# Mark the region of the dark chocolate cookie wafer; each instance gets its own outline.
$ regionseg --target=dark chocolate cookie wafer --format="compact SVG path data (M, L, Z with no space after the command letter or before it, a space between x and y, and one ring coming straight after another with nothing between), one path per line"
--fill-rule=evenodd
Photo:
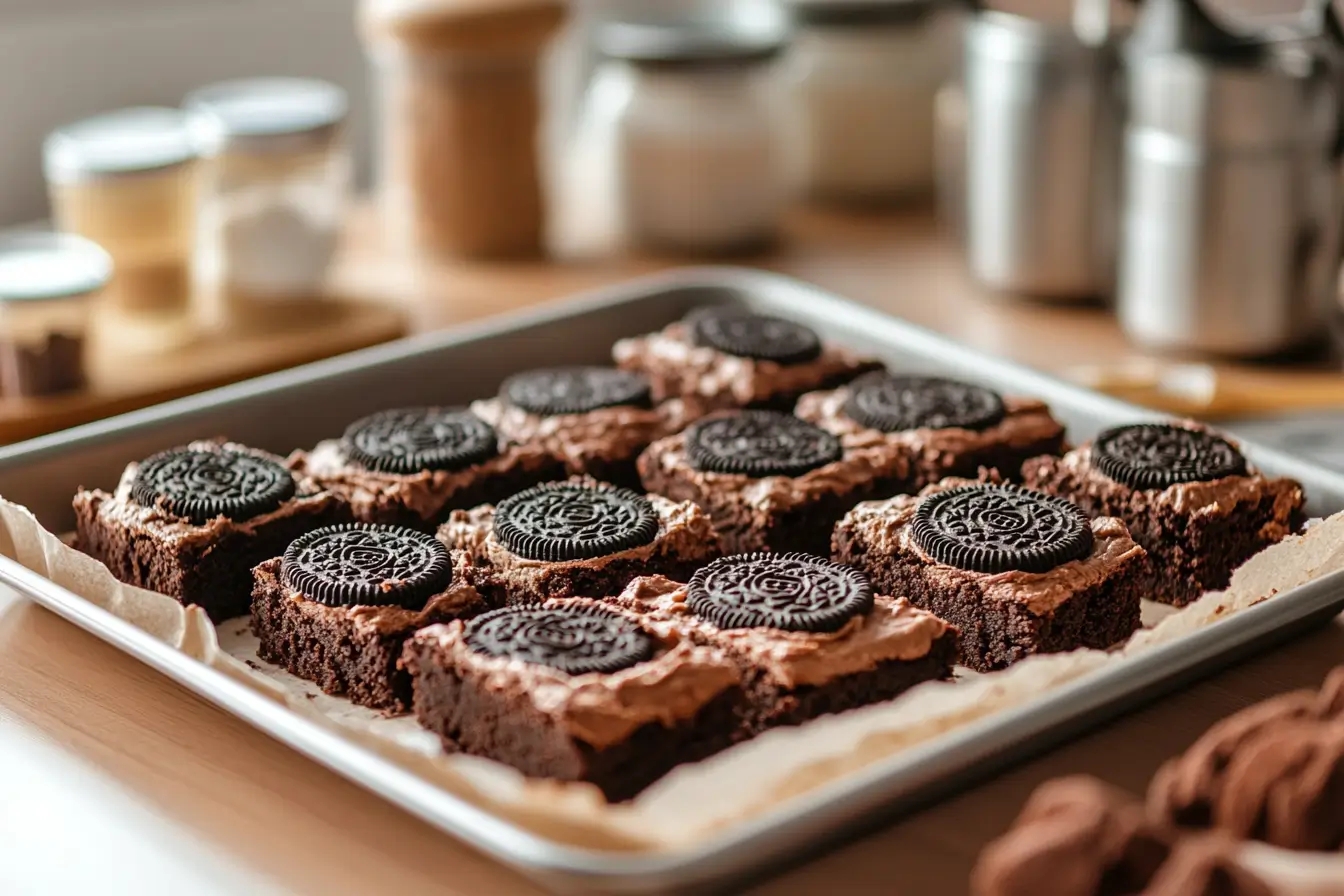
M445 590L452 582L453 573L450 555L445 547L432 536L402 527L366 524L345 524L314 530L293 541L282 557L281 576L283 584L309 599L331 607L396 605L412 609L421 609L430 597Z
M342 447L347 457L368 469L389 473L407 475L428 470L454 471L480 463L498 454L498 440L493 427L465 409L435 408L406 408L380 412L356 421L344 433Z
M1092 449L1093 464L1107 477L1136 489L1162 489L1177 483L1215 480L1223 477L1244 475L1247 469L1245 457L1227 440L1207 431L1162 424L1135 424L1108 429L1097 436Z
M531 560L561 562L596 558L649 544L657 536L659 523L655 509L646 497L630 490L606 485L588 485L576 483L548 483L525 490L502 501L496 506L493 528L496 538L513 554Z
M159 506L196 524L221 516L231 520L246 520L274 510L296 493L296 484L291 474L281 464L256 454L222 449L218 450L175 449L152 456L141 463L131 486L131 496L136 503L145 506Z
M503 383L500 394L504 401L531 413L546 416L587 413L601 408L622 406L651 407L650 386L645 377L633 372L598 366L579 366L537 369L512 376Z
M874 606L870 583L858 570L807 554L751 553L722 558L699 570L690 581L687 594L688 605L697 615L721 628L741 628L763 626L792 631L831 632L838 630L852 617L866 613Z
M997 573L1012 570L1041 573L1090 554L1094 538L1089 522L1081 510L1067 500L1012 486L983 484L954 488L925 497L918 505L910 529L916 544L937 562L976 572Z
M849 396L844 410L850 418L867 427L885 432L895 432L925 428L933 429L954 428L982 430L1001 422L1006 411L999 395L988 389L968 383L937 377L894 375L879 371L860 377L848 386Z
M821 353L821 341L815 332L801 324L775 317L750 313L739 309L704 309L693 313L687 320L692 340L698 346L711 348L734 356L770 361L783 365L800 364L816 359Z
M596 672L609 673L624 669L651 658L655 651L655 641L629 618L598 608L506 608L487 613L468 623L465 632L466 643L473 651L490 656L508 658L551 667L573 675Z
M843 452L839 438L790 414L771 411L741 411L700 421L686 431L686 449L691 465L698 470L755 477L780 476L796 476L841 459Z

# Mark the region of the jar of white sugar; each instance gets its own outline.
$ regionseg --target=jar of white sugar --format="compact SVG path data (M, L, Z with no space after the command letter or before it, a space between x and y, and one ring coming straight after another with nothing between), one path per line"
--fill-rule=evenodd
M204 322L215 328L247 328L274 322L280 311L313 310L313 303L321 298L346 211L351 177L351 159L343 136L348 97L339 86L320 81L284 77L221 82L194 92L185 101L191 135L201 159L196 241L195 272Z

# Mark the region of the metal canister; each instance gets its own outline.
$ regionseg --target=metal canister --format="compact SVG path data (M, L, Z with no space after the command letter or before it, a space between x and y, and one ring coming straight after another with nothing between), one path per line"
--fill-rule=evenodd
M1194 0L1149 0L1125 49L1129 115L1123 143L1124 200L1122 205L1117 304L1119 320L1129 337L1151 348L1251 357L1284 352L1325 337L1334 300L1339 263L1339 180L1335 146L1339 129L1337 70L1302 41L1278 42L1235 34L1211 20Z
M996 11L979 11L968 21L965 32L964 74L965 108L965 248L971 272L978 280L995 289L1057 299L1091 298L1109 294L1112 282L1119 104L1115 84L1116 50L1105 32L1089 34L1066 21L1047 21Z

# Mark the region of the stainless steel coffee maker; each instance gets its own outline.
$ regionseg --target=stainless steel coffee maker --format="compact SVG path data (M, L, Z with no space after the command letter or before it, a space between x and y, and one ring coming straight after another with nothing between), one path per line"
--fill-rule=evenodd
M1151 348L1247 357L1284 353L1325 337L1336 305L1342 219L1339 158L1341 65L1337 53L1320 40L1299 36L1241 35L1214 21L1195 0L1145 0L1123 52L1127 110L1121 157L1122 191L1116 301L1120 324L1132 340Z

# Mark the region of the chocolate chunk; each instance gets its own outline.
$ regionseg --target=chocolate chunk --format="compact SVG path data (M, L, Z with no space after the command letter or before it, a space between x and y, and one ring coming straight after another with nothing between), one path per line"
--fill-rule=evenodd
M773 476L796 476L841 459L843 453L840 441L833 435L792 415L771 411L743 411L698 422L687 430L686 439L688 457L693 468L703 471L760 477Z
M595 558L650 544L658 534L658 516L647 497L630 490L606 485L587 485L575 483L547 483L514 495L497 504L493 525L494 535L510 552L525 559L560 562Z
M171 513L199 525L219 516L238 521L247 520L275 509L295 494L296 484L290 472L278 463L253 454L227 450L174 449L152 456L141 463L131 486L131 499L143 506L161 506Z
M741 628L763 626L791 631L832 632L841 628L852 617L869 612L874 604L871 587L865 576L857 570L808 554L751 553L722 558L699 570L692 578L688 588L687 603L696 614L721 628Z
M401 527L365 524L346 524L322 528L303 535L290 544L282 557L281 576L282 583L307 598L331 607L396 605L412 609L421 609L430 597L443 591L451 584L453 575L450 555L445 547L430 535Z
M692 340L698 346L711 348L735 356L787 365L805 363L816 359L821 353L821 341L815 332L800 324L780 318L750 313L739 309L704 309L693 313L687 320Z
M935 429L954 428L982 430L1001 422L1006 411L1000 396L991 390L972 384L936 377L893 375L879 371L861 377L850 384L845 412L850 418L867 427L885 432L894 432L924 428Z
M1097 436L1092 449L1093 464L1110 479L1135 489L1161 489L1177 483L1214 480L1230 476L1246 475L1246 458L1226 439L1205 431L1164 424L1137 424L1108 429Z
M627 668L651 658L655 650L655 641L628 617L594 607L519 608L511 607L484 614L468 623L465 632L466 644L477 653L547 666L574 675L597 672L608 673Z
M622 406L651 407L650 385L644 377L636 373L612 368L594 367L562 367L533 370L511 376L502 385L500 394L503 400L530 413L546 416L587 413L601 408Z
M498 454L498 440L493 427L466 410L437 408L406 408L380 412L357 421L348 427L342 439L342 448L347 457L370 470L405 475L427 470L459 470L482 462Z
M996 573L1012 570L1043 572L1088 555L1094 542L1090 524L1080 509L1067 500L1012 486L998 485L975 485L949 489L926 497L917 506L910 531L918 547L939 563L981 573Z

